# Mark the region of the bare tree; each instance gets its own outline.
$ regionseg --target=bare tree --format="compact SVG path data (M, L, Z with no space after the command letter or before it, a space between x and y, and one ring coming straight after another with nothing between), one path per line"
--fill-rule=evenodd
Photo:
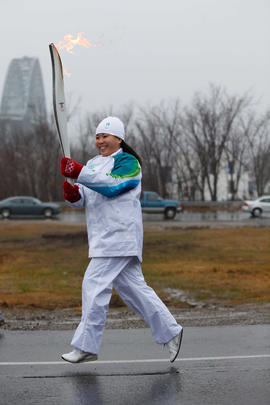
M270 112L268 112L259 118L255 118L255 114L250 114L249 118L245 124L245 134L247 138L249 148L248 148L250 167L250 175L254 178L258 195L263 195L265 188L267 184L270 180L270 162L269 158L270 152Z
M63 179L60 173L60 145L56 136L55 132L51 129L47 123L38 126L35 131L36 149L33 154L33 158L36 170L36 183L38 186L38 195L41 199L50 201L59 199L62 193L61 186Z
M205 177L204 173L201 169L201 163L198 157L194 152L192 147L189 141L189 137L184 132L177 138L176 147L176 157L174 163L175 175L177 183L178 193L178 198L193 201L197 199L197 193L200 192L200 200L205 200Z
M226 91L214 85L210 85L210 90L208 95L196 94L190 107L186 108L181 124L182 130L186 135L193 150L200 163L201 186L205 181L210 192L211 200L217 201L217 189L220 172L222 165L222 160L227 142L233 130L236 119L246 107L250 101L245 97L229 96Z
M225 151L225 165L224 169L228 171L229 183L229 191L230 199L234 201L238 194L239 186L244 173L247 169L248 155L247 157L248 149L248 140L245 134L245 128L243 125L245 121L243 117L238 117L237 122L228 139L226 144Z
M207 94L196 93L191 104L184 109L180 108L180 100L164 101L154 106L138 108L131 103L117 110L110 107L101 111L87 113L84 118L80 119L72 147L72 158L84 164L97 153L95 146L95 133L98 123L107 115L116 115L124 122L128 143L141 155L143 163L143 189L155 190L165 198L172 192L168 185L175 181L177 187L179 198L193 200L197 198L199 193L200 199L205 200L207 188L212 200L216 200L221 170L230 168L229 178L231 199L236 198L243 171L249 168L256 184L258 194L263 194L266 186L270 179L270 163L269 159L270 145L270 112L257 119L256 113L248 113L246 108L250 106L251 99L246 95L242 97L231 96L218 86L211 85ZM0 199L13 195L32 195L45 200L62 200L62 177L59 172L60 148L53 117L49 115L50 121L39 119L33 130L26 133L17 127L10 131L3 127L0 128L1 145L0 154L0 170L4 175L1 180ZM73 118L79 103L70 108L69 119Z
M15 142L13 142L13 132L9 131L2 127L0 135L1 135L0 161L0 170L2 174L1 178L0 197L1 199L14 195L14 189L19 189L20 159L20 152L18 147L17 149Z
M26 133L16 128L10 133L8 137L4 137L1 152L0 167L5 174L0 191L2 199L14 195L29 195L40 198L43 200L59 200L61 197L61 176L59 172L60 149L58 140L54 131L50 128L48 123L44 122L36 125L32 131Z
M179 99L166 103L162 101L159 105L146 109L141 107L140 114L135 123L138 139L139 151L143 159L143 165L144 171L143 184L144 188L150 188L160 193L163 197L167 197L169 191L168 184L172 179L172 167L175 154L175 141L178 135L179 127L178 123L180 107Z

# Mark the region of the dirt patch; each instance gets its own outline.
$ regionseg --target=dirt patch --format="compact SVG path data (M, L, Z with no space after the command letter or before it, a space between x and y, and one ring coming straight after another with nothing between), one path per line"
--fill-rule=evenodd
M61 233L63 234L56 233L50 234L52 233L46 234L42 234L42 238L48 240L55 240L60 241L58 240L71 241L78 240L80 243L85 242L87 242L87 233L85 232L78 232L74 233Z
M184 326L213 326L270 324L270 304L260 304L262 305L246 304L248 305L230 306L215 306L200 308L179 308L171 307L170 310L178 322ZM34 310L14 310L4 309L2 312L5 322L1 329L16 330L74 330L80 321L81 313L80 307L76 309ZM143 328L148 326L141 319L130 310L118 308L119 309L110 309L107 319L106 328L111 329Z

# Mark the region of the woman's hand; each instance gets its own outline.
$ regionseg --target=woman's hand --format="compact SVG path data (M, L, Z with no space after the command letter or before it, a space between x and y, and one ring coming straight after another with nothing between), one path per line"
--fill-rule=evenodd
M80 194L78 185L72 186L68 181L64 181L63 184L63 195L64 199L72 203L74 203L82 198Z
M83 167L84 166L80 164L69 158L65 157L64 156L61 160L61 174L66 177L75 179L78 178L79 175Z

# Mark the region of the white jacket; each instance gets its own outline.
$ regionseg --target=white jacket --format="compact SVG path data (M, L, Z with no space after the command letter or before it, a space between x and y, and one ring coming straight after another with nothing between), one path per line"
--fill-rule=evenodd
M137 256L140 261L142 261L142 247L143 239L142 216L140 201L141 185L141 169L137 160L134 156L126 153L122 149L107 157L99 155L87 162L86 166L84 166L77 180L81 196L80 200L74 203L69 203L72 207L85 208L89 246L89 257L106 257Z

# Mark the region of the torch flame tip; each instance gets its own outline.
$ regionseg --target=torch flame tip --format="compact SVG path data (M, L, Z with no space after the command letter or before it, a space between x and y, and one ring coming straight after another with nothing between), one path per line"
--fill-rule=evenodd
M78 32L77 36L74 40L72 34L68 34L64 35L64 40L60 41L59 42L56 46L57 47L61 50L65 49L68 52L72 54L73 52L73 48L77 45L79 45L87 48L92 47L96 47L101 46L101 44L91 43L86 39L88 38L83 37L84 33L85 32Z
M72 34L68 34L64 35L64 40L59 41L58 44L51 43L49 47L55 47L62 51L64 49L69 53L74 55L73 48L78 45L86 48L93 47L99 47L103 45L100 43L91 43L86 39L88 38L83 37L84 33L85 32L78 32L76 37L74 40ZM65 68L63 70L65 75L68 77L72 76L71 75Z

